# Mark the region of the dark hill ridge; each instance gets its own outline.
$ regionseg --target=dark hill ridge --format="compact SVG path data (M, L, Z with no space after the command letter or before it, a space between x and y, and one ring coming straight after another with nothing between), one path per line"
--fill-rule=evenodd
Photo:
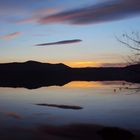
M44 86L57 85L63 85L71 81L81 80L82 81L95 81L120 80L140 83L140 64L138 65L133 65L122 68L120 67L113 67L103 68L105 67L99 68L74 68L68 67L68 66L61 63L58 64L42 63L34 61L26 61L28 62L18 63L16 62L12 63L0 64L0 86L5 87L21 87L32 88L36 88Z
M27 62L19 63L20 62L6 63L0 64L0 70L9 70L10 67L10 70L15 70L15 71L19 70L23 71L24 70L43 70L41 71L46 70L61 70L69 68L69 67L61 63L57 64L43 63L35 61L25 61Z

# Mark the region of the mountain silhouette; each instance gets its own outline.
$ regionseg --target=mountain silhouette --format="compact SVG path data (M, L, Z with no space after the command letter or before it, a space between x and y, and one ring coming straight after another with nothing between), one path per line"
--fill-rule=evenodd
M38 88L44 86L58 85L61 86L71 81L109 81L114 80L112 81L119 80L123 80L131 82L135 82L140 83L140 64L128 66L126 67L100 67L76 68L72 68L68 66L61 63L56 64L44 63L33 61L26 61L28 62L17 63L19 62L8 63L4 63L0 64L0 86L3 87L24 87L32 89L33 88Z

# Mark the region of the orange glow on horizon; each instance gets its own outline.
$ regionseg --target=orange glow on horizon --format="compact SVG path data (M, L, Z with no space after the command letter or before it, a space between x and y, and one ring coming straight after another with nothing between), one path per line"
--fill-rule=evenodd
M74 62L64 62L65 64L71 67L97 67L101 66L101 63L100 62L90 61L76 61Z
M62 62L68 66L76 68L91 67L123 67L127 65L127 63L119 62L107 62L93 61L70 61L66 62Z
M75 61L71 60L73 61L67 60L69 61L65 60L67 61L59 60L47 60L41 59L43 60L31 59L26 59L24 60L16 61L12 60L14 61L10 60L12 61L6 61L4 60L0 61L0 63L8 63L17 62L21 63L31 60L31 61L35 61L45 63L55 64L62 63L73 68L78 68L93 67L123 67L127 66L127 63L121 62L115 62L109 61L111 62L101 61L89 61L91 60L83 61Z

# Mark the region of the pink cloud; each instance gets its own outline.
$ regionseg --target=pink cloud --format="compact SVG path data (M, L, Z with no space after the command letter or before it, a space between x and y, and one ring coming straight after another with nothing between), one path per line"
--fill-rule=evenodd
M82 25L98 23L124 19L124 18L128 18L139 15L140 13L140 0L107 0L109 1L104 1L104 2L89 6L81 8L79 8L67 11L62 11L52 15L47 15L42 18L39 19L38 23L44 24L61 23L71 24Z
M18 24L23 24L37 22L39 19L44 17L45 16L49 16L57 13L60 12L60 9L54 8L42 8L44 9L40 9L34 12L34 14L30 17L22 19L16 22Z
M0 36L0 39L5 40L11 39L15 38L21 34L21 32L13 32L15 33L11 33L3 36Z
M103 65L102 63L100 67L124 67L128 64L126 63L103 63Z

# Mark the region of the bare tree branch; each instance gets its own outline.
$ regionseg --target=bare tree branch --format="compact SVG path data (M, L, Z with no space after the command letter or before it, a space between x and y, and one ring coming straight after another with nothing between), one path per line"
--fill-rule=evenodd
M126 34L125 35L126 37L132 41L136 43L140 44L140 41L138 41L133 38L132 38Z
M140 49L132 46L129 44L123 41L116 37L117 41L118 41L123 44L130 48L135 50L140 51Z
M121 39L116 36L115 35L116 40L125 46L129 48L130 48L131 52L132 50L132 55L130 56L128 56L128 60L129 64L128 62L129 66L131 64L140 64L140 39L139 32L132 32L132 35L131 36L126 33L125 32L122 36L123 38Z

